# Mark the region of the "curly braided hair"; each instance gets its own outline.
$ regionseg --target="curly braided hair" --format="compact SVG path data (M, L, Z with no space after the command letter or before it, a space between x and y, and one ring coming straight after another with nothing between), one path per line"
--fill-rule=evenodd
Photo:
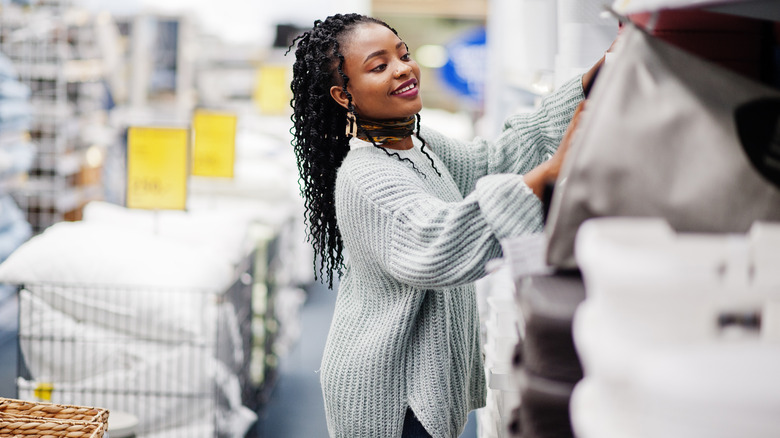
M386 23L375 18L358 14L337 14L322 20L316 20L312 29L303 33L293 40L288 53L297 45L291 85L293 97L290 103L294 111L291 117L293 138L292 143L296 156L300 178L299 183L305 206L305 218L308 226L307 239L315 249L314 269L316 278L327 279L329 288L333 287L334 273L340 276L343 272L343 242L336 221L334 191L337 171L349 151L349 138L345 132L348 111L359 121L359 117L352 102L352 95L346 90L349 79L342 69L345 61L342 49L351 31L360 25L375 24L385 26L397 35L397 31ZM330 96L330 88L337 83L341 85L348 99L348 109L341 106ZM380 148L390 155L414 165L411 161L387 150L372 140L374 146ZM425 144L419 133L420 118L418 114L416 136ZM316 263L319 257L320 263L319 270Z

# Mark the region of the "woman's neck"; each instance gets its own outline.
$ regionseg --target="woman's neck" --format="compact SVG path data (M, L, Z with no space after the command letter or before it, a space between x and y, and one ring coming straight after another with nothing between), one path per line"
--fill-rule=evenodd
M411 136L409 136L395 142L390 142L382 144L384 148L396 150L408 150L413 148L414 144Z

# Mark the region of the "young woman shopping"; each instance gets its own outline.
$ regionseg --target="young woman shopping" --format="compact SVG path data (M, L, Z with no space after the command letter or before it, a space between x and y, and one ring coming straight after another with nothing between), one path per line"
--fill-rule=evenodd
M332 437L457 437L465 425L468 412L485 404L486 390L479 335L479 321L473 281L485 276L484 263L501 255L499 239L542 230L541 193L545 182L556 177L568 143L563 138L595 70L569 81L544 100L536 112L510 117L500 138L492 143L479 139L463 143L420 125L420 69L396 31L380 20L356 14L330 16L296 39L293 88L293 143L298 162L310 240L320 261L318 273L332 286L334 277L340 277L338 296L320 373L329 432Z

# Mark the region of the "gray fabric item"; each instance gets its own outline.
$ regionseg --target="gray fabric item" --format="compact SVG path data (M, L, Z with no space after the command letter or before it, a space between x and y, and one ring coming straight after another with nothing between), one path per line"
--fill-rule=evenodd
M761 175L748 159L739 137L735 114L739 108L758 101L780 99L780 92L709 63L654 38L636 27L628 27L619 42L614 59L604 66L584 111L557 183L545 229L548 239L546 259L549 265L560 268L576 268L574 241L579 225L588 218L608 216L663 217L676 231L745 233L755 220L780 221L780 191ZM768 139L764 151L766 162L777 149L776 140ZM777 118L764 117L771 126L764 127L773 133L777 133Z

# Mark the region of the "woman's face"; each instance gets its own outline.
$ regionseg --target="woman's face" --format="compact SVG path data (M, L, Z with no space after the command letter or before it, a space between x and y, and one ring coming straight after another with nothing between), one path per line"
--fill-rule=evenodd
M420 69L417 63L411 58L406 44L388 28L374 23L367 23L354 28L342 51L345 57L343 70L349 79L348 90L351 94L357 113L364 118L378 120L405 118L417 114L422 108L422 101L419 92ZM348 100L340 84L331 88L331 95L340 105L347 107Z

